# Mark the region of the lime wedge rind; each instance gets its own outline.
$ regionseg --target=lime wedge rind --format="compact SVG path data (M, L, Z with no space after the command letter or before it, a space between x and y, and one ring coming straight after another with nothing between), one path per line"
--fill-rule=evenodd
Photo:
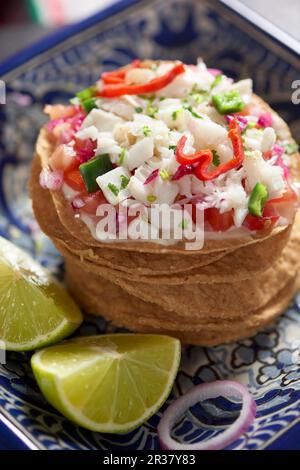
M1 340L1 346L7 351L24 352L33 351L41 348L50 346L55 344L59 342L73 334L78 328L79 324L77 323L71 323L67 320L63 320L63 321L56 329L51 331L48 335L44 335L36 336L33 341L24 343L17 343Z
M172 360L168 371L162 369L158 372L168 376L164 382L163 389L159 390L159 384L157 384L158 391L157 398L152 406L147 406L143 397L139 391L139 386L131 376L131 395L140 398L140 404L144 402L144 411L136 418L122 423L118 422L113 418L119 411L113 407L118 403L118 395L122 394L122 383L118 385L119 376L118 374L114 381L115 390L111 390L107 405L112 408L113 416L104 422L96 421L90 418L84 413L88 406L87 405L93 397L93 394L97 393L97 387L101 388L103 381L101 380L95 387L89 387L89 395L84 397L82 408L76 407L70 400L67 392L64 387L64 379L68 376L69 372L56 373L55 368L51 364L45 365L45 359L51 349L59 351L59 349L54 347L42 350L34 354L31 361L32 368L38 384L47 400L66 417L76 424L92 431L99 432L120 434L129 432L141 425L155 414L166 400L170 394L179 366L181 349L179 341L172 338L161 336L161 341L173 341L172 346L174 348L167 353L172 355ZM105 335L106 338L126 337L134 343L135 337L157 338L157 335L148 335L118 334L116 335ZM112 362L119 360L118 367L124 371L127 366L126 352L120 359L114 358ZM81 338L75 338L75 339L63 344L67 345L76 343L80 349ZM141 379L143 383L142 391L146 389L149 384L145 383L146 377L142 372ZM83 343L86 345L88 338L82 338ZM99 407L106 407L105 403L99 403ZM93 366L99 365L99 361L94 361ZM58 354L55 360L58 362L60 356ZM143 363L141 360L141 371L143 371ZM148 364L145 366L149 369L151 366ZM158 369L154 364L153 369ZM91 341L98 337L92 337ZM96 382L100 378L95 377ZM95 408L95 416L98 411ZM60 348L61 353L64 354L62 349ZM83 383L78 385L83 387Z
M53 278L49 271L40 265L25 252L0 236L0 346L9 351L28 351L53 344L63 339L73 333L84 320L78 307L60 283Z

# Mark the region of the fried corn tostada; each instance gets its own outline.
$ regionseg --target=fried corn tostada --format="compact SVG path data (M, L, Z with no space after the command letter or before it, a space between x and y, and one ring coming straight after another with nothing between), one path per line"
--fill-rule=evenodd
M244 337L257 331L280 313L297 287L299 236L299 216L295 219L298 203L299 155L287 125L266 103L252 93L252 80L242 80L236 83L215 69L208 69L202 61L195 66L169 61L161 62L135 61L118 71L104 73L95 85L78 93L69 106L55 105L45 107L51 121L41 130L33 163L30 185L34 211L42 229L53 241L66 260L67 282L77 301L91 313L102 315L116 324L133 330L163 332L172 331L175 336L195 344L216 344Z

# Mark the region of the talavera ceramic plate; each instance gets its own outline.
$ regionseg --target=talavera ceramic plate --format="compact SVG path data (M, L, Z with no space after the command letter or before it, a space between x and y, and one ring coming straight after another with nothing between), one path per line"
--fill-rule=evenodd
M27 190L27 179L36 136L44 120L42 109L44 104L67 100L78 90L94 82L104 68L119 66L139 57L182 59L185 63L193 63L200 54L210 66L220 68L235 78L253 76L256 89L290 124L296 138L300 128L299 107L291 104L291 83L300 76L299 59L295 52L298 46L291 41L289 48L270 36L274 30L270 25L265 26L271 34L265 35L257 25L265 27L261 19L247 14L247 20L224 4L236 5L238 1L158 0L126 0L80 24L69 28L43 41L8 61L0 67L0 73L7 86L7 104L0 107L0 233L31 252L40 261L58 275L62 274L62 260L47 238L41 234L33 218ZM247 433L232 445L231 449L300 449L300 357L298 353L300 338L300 294L278 322L253 338L226 346L212 348L184 347L182 364L170 401L196 384L223 378L232 378L248 385L258 405L257 418ZM73 425L47 404L40 394L31 374L28 355L8 353L6 364L0 365L0 448L27 449L158 449L156 429L160 413L143 426L127 435L111 436L89 432ZM182 441L194 442L221 431L236 415L236 406L224 400L219 400L202 407L194 407L186 418L178 424L175 433ZM94 334L113 329L104 320L91 318L86 320L78 334Z

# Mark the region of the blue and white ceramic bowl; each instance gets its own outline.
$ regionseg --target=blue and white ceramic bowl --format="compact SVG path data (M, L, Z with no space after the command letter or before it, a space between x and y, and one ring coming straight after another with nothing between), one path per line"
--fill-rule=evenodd
M193 63L200 54L210 66L220 68L235 78L253 76L257 93L264 97L289 122L296 138L300 128L299 108L291 103L291 83L300 76L298 56L225 6L228 1L166 0L126 0L78 25L69 28L43 41L0 66L1 78L6 82L8 103L0 109L0 233L31 252L38 260L59 275L62 268L62 260L50 242L39 230L33 218L27 187L27 182L36 136L44 120L42 109L44 104L67 100L78 90L94 82L104 69L122 65L137 57L182 59L185 63ZM170 400L183 393L195 384L223 378L232 378L248 385L258 405L257 418L247 433L232 445L231 449L299 449L300 413L300 357L298 353L300 336L300 295L291 303L290 307L278 322L256 336L234 344L212 348L185 347L180 371ZM39 392L32 375L26 354L8 353L6 364L0 365L0 448L27 449L158 449L156 429L160 413L134 432L120 436L110 436L89 432L70 423L47 404ZM218 400L203 407L194 407L174 432L182 441L194 442L219 432L236 414L236 405L223 400ZM112 329L104 320L91 318L84 323L79 334L99 333Z

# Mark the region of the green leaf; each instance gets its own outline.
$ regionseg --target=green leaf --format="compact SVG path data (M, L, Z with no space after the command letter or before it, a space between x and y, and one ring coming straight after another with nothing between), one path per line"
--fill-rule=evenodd
M168 171L166 170L161 170L159 173L160 177L165 181L169 179L170 177L170 175Z
M147 198L148 202L152 203L156 201L157 197L154 195L148 195Z
M189 111L192 115L194 117L199 119L203 119L204 118L195 111L193 109L191 105L184 105L184 108Z
M122 148L119 158L118 163L119 166L122 166L124 162L125 155L126 149L124 148Z
M218 154L214 149L212 152L213 156L213 160L212 162L215 167L218 167L220 164L220 158Z
M97 108L96 99L97 98L90 98L82 102L82 106L86 112L88 114L92 109Z
M147 136L151 135L151 131L150 127L146 125L147 126L143 126L143 133L145 137L149 137Z
M223 78L223 75L221 74L219 74L215 79L211 86L211 89L215 88L216 86L220 84Z
M129 183L130 179L131 178L129 178L124 175L122 175L120 176L121 180L121 189L125 189Z
M116 196L118 196L119 192L119 190L116 185L112 184L114 183L109 183L107 187L109 188L112 193Z
M295 142L284 145L284 149L286 154L291 155L299 151L299 145Z
M82 101L86 100L93 97L94 91L93 87L89 87L82 90L76 94L77 98L78 98Z

